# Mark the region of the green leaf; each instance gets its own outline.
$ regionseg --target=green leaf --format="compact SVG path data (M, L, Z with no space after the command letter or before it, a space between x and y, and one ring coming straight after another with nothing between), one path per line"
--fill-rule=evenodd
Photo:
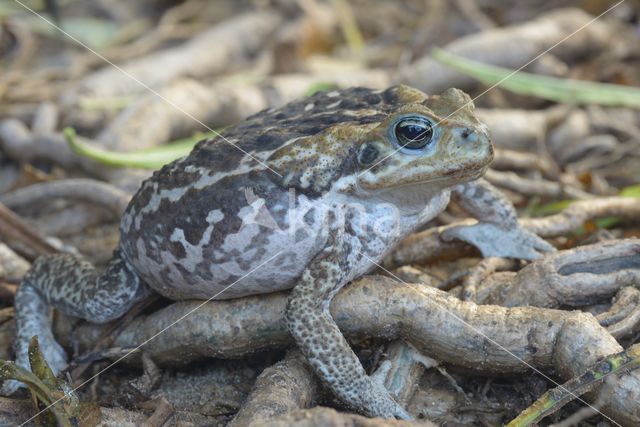
M545 216L557 213L567 208L567 207L576 200L562 200L548 203L538 206L532 208L529 213L531 216L536 217Z
M630 186L626 187L620 191L619 195L625 197L631 197L640 198L640 185L632 185L634 186Z
M578 200L568 199L566 200L556 201L533 207L530 211L530 215L534 217L545 216L557 213L567 208L569 205ZM633 185L624 188L618 192L618 196L623 197L627 197L640 198L640 185Z
M155 170L170 162L186 155L192 150L194 145L199 141L220 134L216 132L199 133L191 137L175 141L169 144L149 149L127 152L120 152L107 150L82 141L77 137L74 128L66 127L63 132L71 149L78 154L92 159L107 166L116 167L125 167Z
M79 401L68 385L54 376L39 349L37 337L32 337L29 348L29 357L33 373L17 365L13 362L0 360L0 381L9 380L15 380L23 382L31 393L37 409L48 408L40 417L41 425L70 427L77 424L76 416L79 412Z
M305 91L304 96L306 97L311 96L317 93L321 92L334 90L338 88L338 87L335 83L325 82L319 82L314 84L313 84Z
M133 95L116 95L114 96L86 97L82 95L79 99L79 107L84 111L106 111L115 112L120 111L131 105L135 101L136 97Z
M470 60L444 51L436 48L432 52L433 57L440 62L474 78L488 85L497 85L503 88L519 94L534 96L553 101L580 104L596 104L610 106L621 106L633 108L640 108L640 88L606 83L601 83L572 79L565 79L522 72Z
M551 202L543 205L533 207L529 212L531 216L535 217L546 216L558 213L570 206L570 205L577 200L563 200ZM610 228L622 222L620 218L614 217L606 217L604 218L599 218L594 221L599 228L605 229ZM640 198L640 185L634 185L623 188L617 195L621 197L629 197ZM578 235L584 234L584 228L581 228L575 231Z

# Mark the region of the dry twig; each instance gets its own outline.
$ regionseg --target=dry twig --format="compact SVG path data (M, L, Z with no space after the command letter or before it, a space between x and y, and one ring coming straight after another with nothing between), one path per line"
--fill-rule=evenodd
M480 306L459 300L433 288L402 284L383 277L370 277L359 280L341 291L332 304L332 315L345 335L355 340L366 337L392 339L403 337L412 343L419 351L436 359L486 373L508 373L525 372L531 365L543 370L552 369L565 379L580 375L599 358L622 351L614 338L589 314L528 307L510 309L496 306ZM144 348L160 366L187 362L203 356L224 358L235 357L265 349L290 345L291 341L283 320L286 294L270 295L209 303L147 344ZM124 347L138 345L192 309L198 302L179 302L146 317L138 318L119 335L114 344ZM631 373L616 383L616 389L608 395L602 410L624 423L631 424L640 422L636 410L640 392L640 373ZM181 355L180 361L174 359L177 354ZM235 328L240 323L244 328Z

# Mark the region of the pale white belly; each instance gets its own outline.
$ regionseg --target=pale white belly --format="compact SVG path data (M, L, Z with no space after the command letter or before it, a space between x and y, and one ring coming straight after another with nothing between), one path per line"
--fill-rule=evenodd
M210 251L211 258L202 253L207 251L194 247L193 252L183 259L178 259L169 251L163 252L160 260L145 256L144 246L140 240L138 253L140 257L136 262L135 267L138 273L151 287L164 296L175 300L188 299L227 299L250 295L274 292L291 288L309 262L322 247L324 242L319 238L321 230L308 229L306 234L292 234L287 230L274 229L270 230L259 224L246 224L236 233L225 237L223 245ZM211 233L216 233L215 226Z
M344 218L345 206L335 203L335 195L328 194L324 199L311 201L301 196L292 218L298 218L293 227L289 221L283 229L267 221L247 221L236 233L225 236L223 240L214 236L223 230L216 230L215 223L203 235L201 242L186 247L187 256L176 258L171 251L160 251L160 256L147 256L142 236L136 241L138 258L131 261L138 274L154 289L162 295L175 300L192 299L227 299L290 289L317 253L324 248L327 240L327 215L330 210L333 217ZM387 206L383 208L371 202L366 205L355 223L350 224L352 234L345 233L342 237L352 239L351 270L346 276L349 280L370 271L401 240L418 226L430 220L445 208L450 194L446 192L430 200L421 212L411 215L395 214L394 209ZM301 220L302 215L312 209L316 212L315 220L310 223ZM223 244L213 247L209 242L222 240Z

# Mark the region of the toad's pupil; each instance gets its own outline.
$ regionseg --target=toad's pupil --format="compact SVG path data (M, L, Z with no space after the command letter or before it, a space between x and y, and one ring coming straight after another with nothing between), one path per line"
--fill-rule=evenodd
M426 146L431 141L433 134L433 130L431 124L427 121L423 119L408 119L400 122L396 125L395 134L399 144L404 148L413 149L420 149Z
M403 136L411 140L417 139L421 137L425 129L421 126L419 125L411 124L407 126L405 126L401 129L403 133Z

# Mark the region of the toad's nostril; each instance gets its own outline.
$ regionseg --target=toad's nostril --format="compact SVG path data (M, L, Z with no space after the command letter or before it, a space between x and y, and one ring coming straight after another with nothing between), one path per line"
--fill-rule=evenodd
M473 133L473 130L469 128L464 128L462 131L461 136L466 139L470 137Z

